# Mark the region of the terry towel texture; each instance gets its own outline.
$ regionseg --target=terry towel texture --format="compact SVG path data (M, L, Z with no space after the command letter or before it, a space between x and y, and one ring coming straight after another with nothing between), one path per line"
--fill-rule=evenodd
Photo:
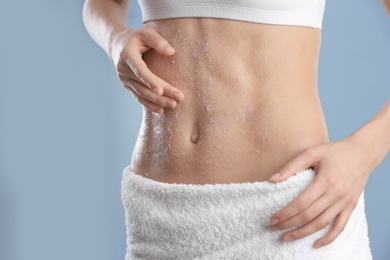
M269 220L271 215L297 197L313 180L316 173L310 169L302 171L280 183L263 182L197 185L193 184L172 184L155 181L136 174L128 166L123 170L122 189L122 200L126 214L127 249L126 260L147 259L160 260L185 260L189 259L216 260L242 259L247 260L255 259L264 260L309 260L313 259L328 260L339 260L343 259L366 260L372 259L367 232L367 225L364 206L364 191L361 195L357 206L351 216L345 229L333 243L320 249L314 249L312 246L316 239L320 238L329 230L330 226L308 237L288 243L282 241L281 237L286 231L269 231Z

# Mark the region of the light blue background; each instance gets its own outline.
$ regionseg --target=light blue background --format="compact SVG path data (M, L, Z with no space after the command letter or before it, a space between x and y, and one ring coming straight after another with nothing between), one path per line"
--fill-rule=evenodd
M88 36L82 23L81 12L83 2L64 0L8 1L0 0L0 260L46 260L125 259L125 235L124 212L120 198L120 182L123 168L129 164L142 113L141 107L117 79L115 71L107 56ZM357 129L374 115L390 96L390 23L380 5L379 0L328 0L323 27L323 38L319 78L320 92L328 124L331 140L337 140L345 137ZM390 162L389 157L374 171L366 188L366 206L371 244L375 260L390 260L390 206L389 202ZM141 26L139 8L133 0L129 13L131 27Z

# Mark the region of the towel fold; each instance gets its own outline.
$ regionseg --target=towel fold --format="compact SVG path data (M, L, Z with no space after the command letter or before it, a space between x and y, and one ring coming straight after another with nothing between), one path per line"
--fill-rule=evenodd
M127 249L126 260L148 259L159 260L185 260L189 259L210 260L224 259L263 260L308 260L312 259L329 260L351 259L358 260L368 260L372 259L367 231L367 224L364 206L364 190L344 230L334 242L327 246L317 249L313 248L314 241L328 233L329 226L305 238L290 242L283 242L281 238L286 231L270 231L269 226L270 216L297 197L313 180L316 174L313 170L309 169L302 171L280 183L258 182L220 184L174 184L155 181L136 174L128 166L123 170L122 189L122 200L126 215Z

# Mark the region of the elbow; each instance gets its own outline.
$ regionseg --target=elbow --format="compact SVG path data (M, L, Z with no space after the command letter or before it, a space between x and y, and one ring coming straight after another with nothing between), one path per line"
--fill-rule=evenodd
M84 5L88 3L89 2L93 2L101 4L111 3L115 3L122 6L128 6L130 1L131 0L85 0L84 3Z
M128 6L129 2L129 0L111 0L114 2L122 6Z

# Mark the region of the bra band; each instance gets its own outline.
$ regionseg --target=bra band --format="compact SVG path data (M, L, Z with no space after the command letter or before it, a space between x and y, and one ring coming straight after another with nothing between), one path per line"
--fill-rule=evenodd
M323 16L325 8L325 0L222 0L139 0L142 12L142 19L144 23L150 21L155 20L184 17L200 17L219 18L261 23L281 25L287 25L306 26L321 29Z

